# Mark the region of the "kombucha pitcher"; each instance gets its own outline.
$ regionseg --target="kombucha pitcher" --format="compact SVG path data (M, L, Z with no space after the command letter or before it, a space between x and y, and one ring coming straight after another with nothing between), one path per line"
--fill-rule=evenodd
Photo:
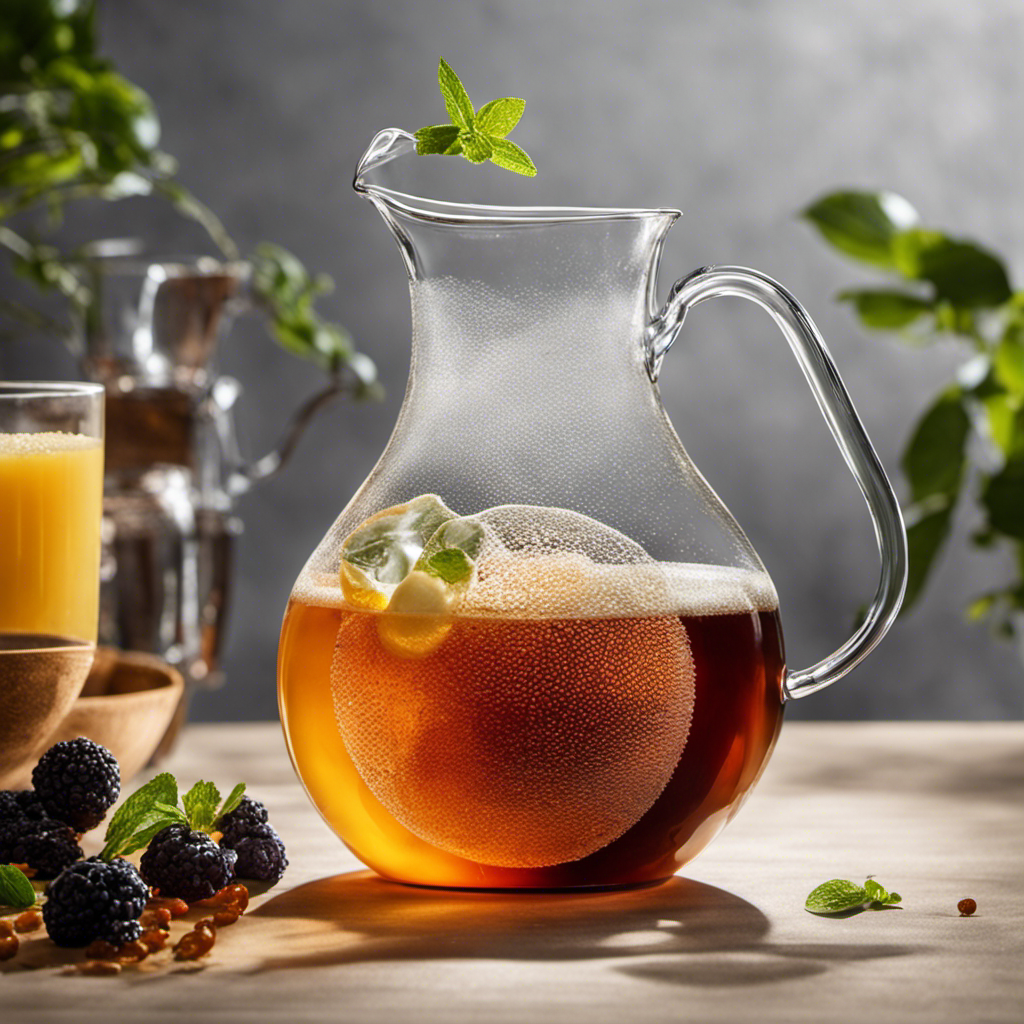
M658 260L677 211L469 205L417 194L415 139L392 128L376 136L356 170L355 189L373 202L398 241L409 277L414 345L408 387L391 440L374 470L324 536L299 575L285 611L278 663L280 714L296 772L326 822L361 860L387 879L420 885L509 890L621 887L663 882L708 844L738 809L766 766L788 701L832 683L859 663L880 640L898 612L906 577L906 539L896 499L814 324L789 292L754 270L707 267L675 283L661 309L655 301ZM794 351L874 520L882 565L879 585L863 624L838 651L806 670L786 669L776 588L746 535L689 457L661 404L657 373L691 306L718 294L748 297L770 312ZM443 180L457 190L461 167Z

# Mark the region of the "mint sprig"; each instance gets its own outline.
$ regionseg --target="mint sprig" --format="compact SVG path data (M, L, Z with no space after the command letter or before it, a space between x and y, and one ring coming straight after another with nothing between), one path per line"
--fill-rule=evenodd
M20 910L30 908L35 904L37 897L36 891L27 877L18 867L10 864L0 865L0 904L9 907Z
M439 87L451 124L425 126L416 132L417 152L422 155L462 155L472 163L482 163L489 160L498 166L531 178L537 174L537 169L525 151L505 138L519 122L525 108L525 99L506 97L490 101L476 111L462 82L445 60L441 57L438 72Z
M805 902L805 909L812 913L824 915L837 914L865 908L869 903L874 910L900 903L902 898L898 893L890 893L882 886L869 877L862 887L846 879L832 879L816 887L808 896Z
M219 791L213 783L201 780L180 798L182 806L178 807L178 784L173 774L165 772L157 776L126 799L111 818L105 836L105 845L100 855L106 861L129 854L146 846L158 832L172 824L183 824L196 831L211 832L220 817L237 807L245 791L245 785L239 783L222 803Z

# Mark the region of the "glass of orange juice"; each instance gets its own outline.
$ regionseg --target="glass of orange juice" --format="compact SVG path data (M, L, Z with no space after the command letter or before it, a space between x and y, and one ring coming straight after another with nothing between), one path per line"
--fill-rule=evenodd
M85 383L0 382L0 698L0 789L17 776L27 759L40 749L67 712L83 686L92 661L97 636L103 479L104 392L100 385Z

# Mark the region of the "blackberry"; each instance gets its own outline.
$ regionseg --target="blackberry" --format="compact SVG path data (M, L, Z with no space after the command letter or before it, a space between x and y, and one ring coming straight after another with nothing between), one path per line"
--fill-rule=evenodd
M173 824L167 826L155 835L150 841L148 845L149 850L169 840L180 840L189 836L192 830L187 824Z
M35 767L32 778L35 790L48 814L70 825L80 834L100 824L106 812L116 801L120 792L120 773L118 763L108 749L84 737L57 743L46 752Z
M229 848L234 849L238 857L235 867L235 873L238 878L277 882L281 878L288 863L284 844L274 829L269 824L251 825L249 832L236 840L232 840ZM228 846L229 842L226 838L222 840L222 846Z
M0 791L0 822L24 818L39 820L47 816L38 797L34 790L21 790L19 791Z
M149 885L159 889L161 896L179 898L189 903L208 898L231 882L234 876L234 866L237 856L233 850L220 847L204 832L186 830L179 826L170 826L156 835L139 863L142 877Z
M216 829L223 833L225 838L240 839L256 826L266 824L268 820L268 814L264 804L247 796L243 796L238 806L232 811L222 816L216 824ZM233 842L229 841L223 845L233 846Z
M57 876L69 865L80 859L83 855L74 832L67 824L47 818L38 819L21 818L3 822L0 826L0 863L27 864L40 879L51 879Z
M100 938L118 947L137 938L143 932L138 920L145 907L150 892L132 864L120 858L108 863L95 857L69 866L48 886L42 912L48 934L55 944L65 947L82 947Z

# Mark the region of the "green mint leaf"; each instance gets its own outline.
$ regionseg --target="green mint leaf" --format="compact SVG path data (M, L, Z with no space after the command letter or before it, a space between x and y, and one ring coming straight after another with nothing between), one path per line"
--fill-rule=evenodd
M869 899L873 901L884 902L887 900L889 895L883 886L869 878L865 882L863 887Z
M446 154L453 143L457 142L460 130L456 124L428 126L420 129L415 133L417 144L417 153L421 155Z
M177 784L173 775L166 772L158 775L128 797L111 818L105 834L105 846L100 855L102 859L109 860L123 851L125 845L138 830L149 822L153 816L155 805L176 806L178 798Z
M486 136L473 131L461 132L459 138L462 149L462 153L471 163L482 163L489 159L493 151L492 141Z
M536 176L537 169L525 151L507 139L492 139L492 152L490 158L493 163L500 167L528 177Z
M238 783L232 790L219 809L216 816L215 822L238 807L245 792L246 787L244 783Z
M454 586L466 583L470 580L484 537L484 526L472 517L458 517L442 524L430 538L414 568L440 578L450 585Z
M475 126L476 130L494 138L503 138L514 128L521 118L525 108L525 100L513 97L506 97L491 101L480 108L476 115Z
M30 908L35 904L37 896L35 890L26 875L15 865L0 865L0 904L19 910Z
M902 896L898 893L894 892L889 894L886 902L890 905L900 904L902 901Z
M443 58L439 60L438 77L439 88L449 116L454 124L463 129L471 129L474 124L474 109L467 92L460 79Z
M837 297L841 301L847 301L853 305L862 324L870 329L881 329L898 330L908 326L932 310L932 304L926 300L911 294L890 289L852 289L841 292Z
M818 886L809 894L805 902L805 909L815 914L830 914L839 913L862 906L870 899L865 888L843 879L833 879Z
M170 825L180 824L189 825L188 819L179 807L157 802L139 823L137 829L121 843L120 847L109 856L100 855L108 860L116 856L126 856L140 849L147 847L155 835Z
M190 827L194 830L208 832L212 830L217 809L221 801L220 793L215 785L211 782L200 780L182 797L182 802Z
M429 574L440 578L449 585L455 585L468 581L472 575L474 563L464 552L456 548L441 550L427 559L423 566L424 570Z

